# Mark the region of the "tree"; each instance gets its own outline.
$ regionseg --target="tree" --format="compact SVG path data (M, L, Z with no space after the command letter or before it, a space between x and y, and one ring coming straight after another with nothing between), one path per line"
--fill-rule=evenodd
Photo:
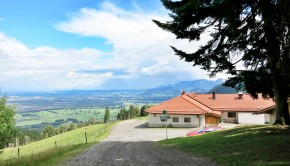
M243 1L223 0L184 0L178 1L166 0L162 0L164 6L172 12L170 16L173 20L163 23L153 20L158 26L167 31L174 33L177 39L188 39L190 42L194 40L200 40L202 34L210 31L210 38L205 45L200 46L196 52L188 53L171 46L176 55L188 62L193 62L193 66L199 65L203 69L209 71L212 78L216 73L224 71L232 76L225 85L243 89L252 95L252 97L257 98L260 92L264 98L268 97L275 100L276 106L276 117L275 124L282 124L282 117L284 117L285 123L289 125L290 121L287 103L287 99L290 93L289 82L290 84L290 33L289 29L290 25L290 1L284 0L265 1L259 0L247 0ZM242 64L244 67L240 69L236 66Z
M61 134L59 126L58 128L55 128L55 135L57 135Z
M15 117L15 112L13 108L9 106L6 105L7 97L6 98L5 96L0 98L0 149L3 149L15 135L16 133L14 115Z
M126 113L126 109L121 109L118 114L117 117L118 120L125 120L126 119L125 115Z
M93 125L97 123L96 119L94 117L90 117L88 121L89 124Z
M149 108L151 107L148 105L143 105L141 108L140 112L140 116L147 116L148 114L148 113L144 111Z
M76 125L74 123L70 123L68 126L68 131L72 131L72 130L76 129Z
M140 111L139 107L135 107L132 105L130 105L129 108L128 112L129 116L129 119L131 119L139 116L140 115Z
M16 135L19 145L23 145L28 143L27 141L29 137L29 142L31 142L41 140L41 131L35 131L25 130L18 129L17 128Z
M109 121L110 117L110 112L108 107L106 107L104 117L104 123L107 123Z
M54 136L55 134L55 130L53 126L51 125L46 126L43 130L43 133L45 138L48 137Z
M68 128L66 124L61 124L63 125L59 126L60 134L67 132L67 128Z

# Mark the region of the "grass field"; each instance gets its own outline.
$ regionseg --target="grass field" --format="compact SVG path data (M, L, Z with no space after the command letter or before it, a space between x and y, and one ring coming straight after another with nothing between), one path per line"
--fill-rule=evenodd
M208 158L219 164L224 165L232 166L233 165L242 165L240 166L249 165L290 165L290 127L278 126L262 125L264 126L247 126L221 131L209 133L203 135L191 137L178 138L160 141L158 144L165 146L176 148L189 153L195 156Z
M101 140L104 136L104 134L106 130L106 126L103 124L99 124L97 125L93 125L76 129L69 132L58 135L52 137L28 144L23 146L12 148L6 148L0 156L0 160L4 160L16 158L18 157L18 149L19 147L20 156L28 156L33 154L37 154L56 147L67 147L77 145L85 144L86 143L85 132L86 134L88 143L97 142Z
M69 109L49 110L40 111L28 112L18 112L16 115L16 126L21 127L25 126L29 126L42 123L44 122L48 122L52 123L56 121L57 120L63 119L64 121L68 119L75 119L79 121L86 122L92 117L96 119L97 121L101 122L103 121L104 113L105 109L101 108L82 108L80 109ZM114 120L117 117L118 109L110 109L110 119Z

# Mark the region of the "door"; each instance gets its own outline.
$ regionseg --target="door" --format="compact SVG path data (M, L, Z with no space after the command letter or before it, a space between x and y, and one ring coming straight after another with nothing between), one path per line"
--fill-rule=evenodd
M211 126L212 124L215 125L219 124L220 118L215 116L210 115L206 115L205 119L206 125L210 124Z

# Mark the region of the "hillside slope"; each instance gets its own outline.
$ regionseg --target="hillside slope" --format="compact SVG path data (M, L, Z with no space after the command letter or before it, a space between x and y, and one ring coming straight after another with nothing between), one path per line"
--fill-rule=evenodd
M0 160L4 160L10 158L17 158L18 152L18 147L20 152L20 156L35 154L42 152L55 147L58 146L64 146L73 145L86 143L86 141L85 134L87 137L87 142L95 142L100 140L106 129L104 124L99 124L97 125L93 125L80 128L71 131L58 135L51 137L35 142L33 142L23 146L11 148L7 148L3 150L3 152L0 156Z

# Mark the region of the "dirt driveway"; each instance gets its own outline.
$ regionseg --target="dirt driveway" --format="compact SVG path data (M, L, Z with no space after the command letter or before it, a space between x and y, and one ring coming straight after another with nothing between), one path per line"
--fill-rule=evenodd
M146 165L155 166L176 166L174 165L183 166L204 165L208 166L213 165L217 165L212 162L208 160L195 157L174 149L160 147L153 142L160 140L166 139L166 133L164 128L148 128L146 124L147 120L128 120L120 123L114 127L111 134L102 142L92 147L64 165L71 166L118 166L148 166ZM183 136L189 131L191 131L194 129L177 129L170 128L168 131L168 137L171 138Z

